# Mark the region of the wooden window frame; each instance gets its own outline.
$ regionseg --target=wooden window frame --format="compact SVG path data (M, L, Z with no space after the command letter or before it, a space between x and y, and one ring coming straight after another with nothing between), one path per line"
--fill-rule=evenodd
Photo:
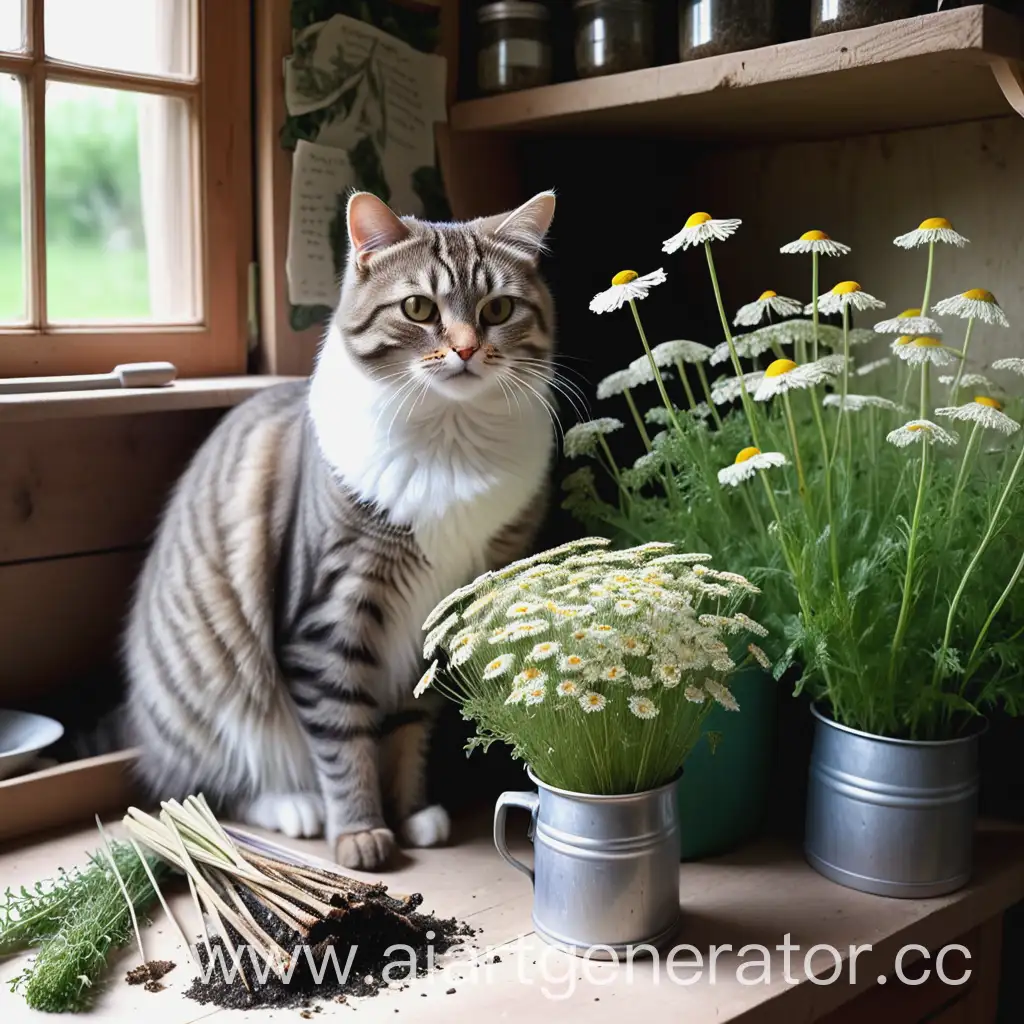
M195 78L170 78L110 70L51 59L45 55L44 0L23 0L27 30L27 50L19 55L0 51L0 73L16 75L24 81L23 184L23 240L29 325L0 327L0 377L104 372L125 361L171 360L182 376L214 376L245 372L248 346L249 274L253 245L251 87L251 0L193 0L193 25L197 35ZM195 235L200 247L197 263L200 316L195 323L53 324L46 323L45 91L48 80L180 97L190 105L192 118L193 195L197 201Z

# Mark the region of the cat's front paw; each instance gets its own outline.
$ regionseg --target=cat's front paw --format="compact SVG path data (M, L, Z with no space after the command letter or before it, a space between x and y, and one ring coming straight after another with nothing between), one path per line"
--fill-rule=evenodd
M291 838L313 838L323 834L325 818L325 808L323 798L316 793L263 793L238 810L239 815L245 823L282 833Z
M349 869L367 871L377 870L385 865L391 857L396 847L394 835L390 829L380 827L358 832L339 835L335 841L335 858L339 864Z
M450 819L445 809L439 805L431 805L409 816L401 825L400 832L403 845L410 847L423 848L441 845L447 842L450 836Z

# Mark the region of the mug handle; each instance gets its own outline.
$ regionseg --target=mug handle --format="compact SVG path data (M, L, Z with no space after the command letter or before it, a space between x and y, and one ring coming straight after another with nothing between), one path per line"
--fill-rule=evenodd
M507 811L509 807L523 808L531 813L531 822L528 835L532 842L534 835L539 804L539 796L537 792L517 792L509 791L501 794L496 803L494 819L494 843L499 853L506 862L526 875L533 885L535 875L530 868L512 856L507 847L506 838L506 823Z

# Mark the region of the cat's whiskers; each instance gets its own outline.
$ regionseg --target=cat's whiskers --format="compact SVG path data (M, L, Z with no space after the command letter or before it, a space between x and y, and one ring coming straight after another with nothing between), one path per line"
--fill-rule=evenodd
M542 372L531 366L521 365L521 371L539 379L565 398L568 402L578 419L582 421L590 418L588 401L580 389L570 381L564 378L550 367L545 367L550 371L550 375Z
M403 393L415 387L417 380L417 375L411 371L407 371L408 375L408 379L406 380L389 395L378 411L373 426L373 432L375 433L385 412Z
M505 371L509 382L523 389L523 396L528 398L527 391L533 394L545 408L556 434L564 439L564 432L558 419L557 412L548 400L533 386L519 376L513 367Z

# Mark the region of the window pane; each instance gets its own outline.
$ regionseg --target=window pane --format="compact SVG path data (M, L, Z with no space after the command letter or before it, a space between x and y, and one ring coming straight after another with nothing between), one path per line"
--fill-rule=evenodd
M158 75L190 76L192 72L192 0L45 0L45 35L47 55L55 59L110 69Z
M16 323L25 320L24 263L22 241L22 124L23 113L21 81L5 76L0 78L0 323Z
M7 51L19 51L23 49L25 44L22 16L23 0L0 0L0 50Z
M194 210L188 105L180 99L50 81L47 88L46 135L47 304L49 321L128 321L189 322L197 319Z

